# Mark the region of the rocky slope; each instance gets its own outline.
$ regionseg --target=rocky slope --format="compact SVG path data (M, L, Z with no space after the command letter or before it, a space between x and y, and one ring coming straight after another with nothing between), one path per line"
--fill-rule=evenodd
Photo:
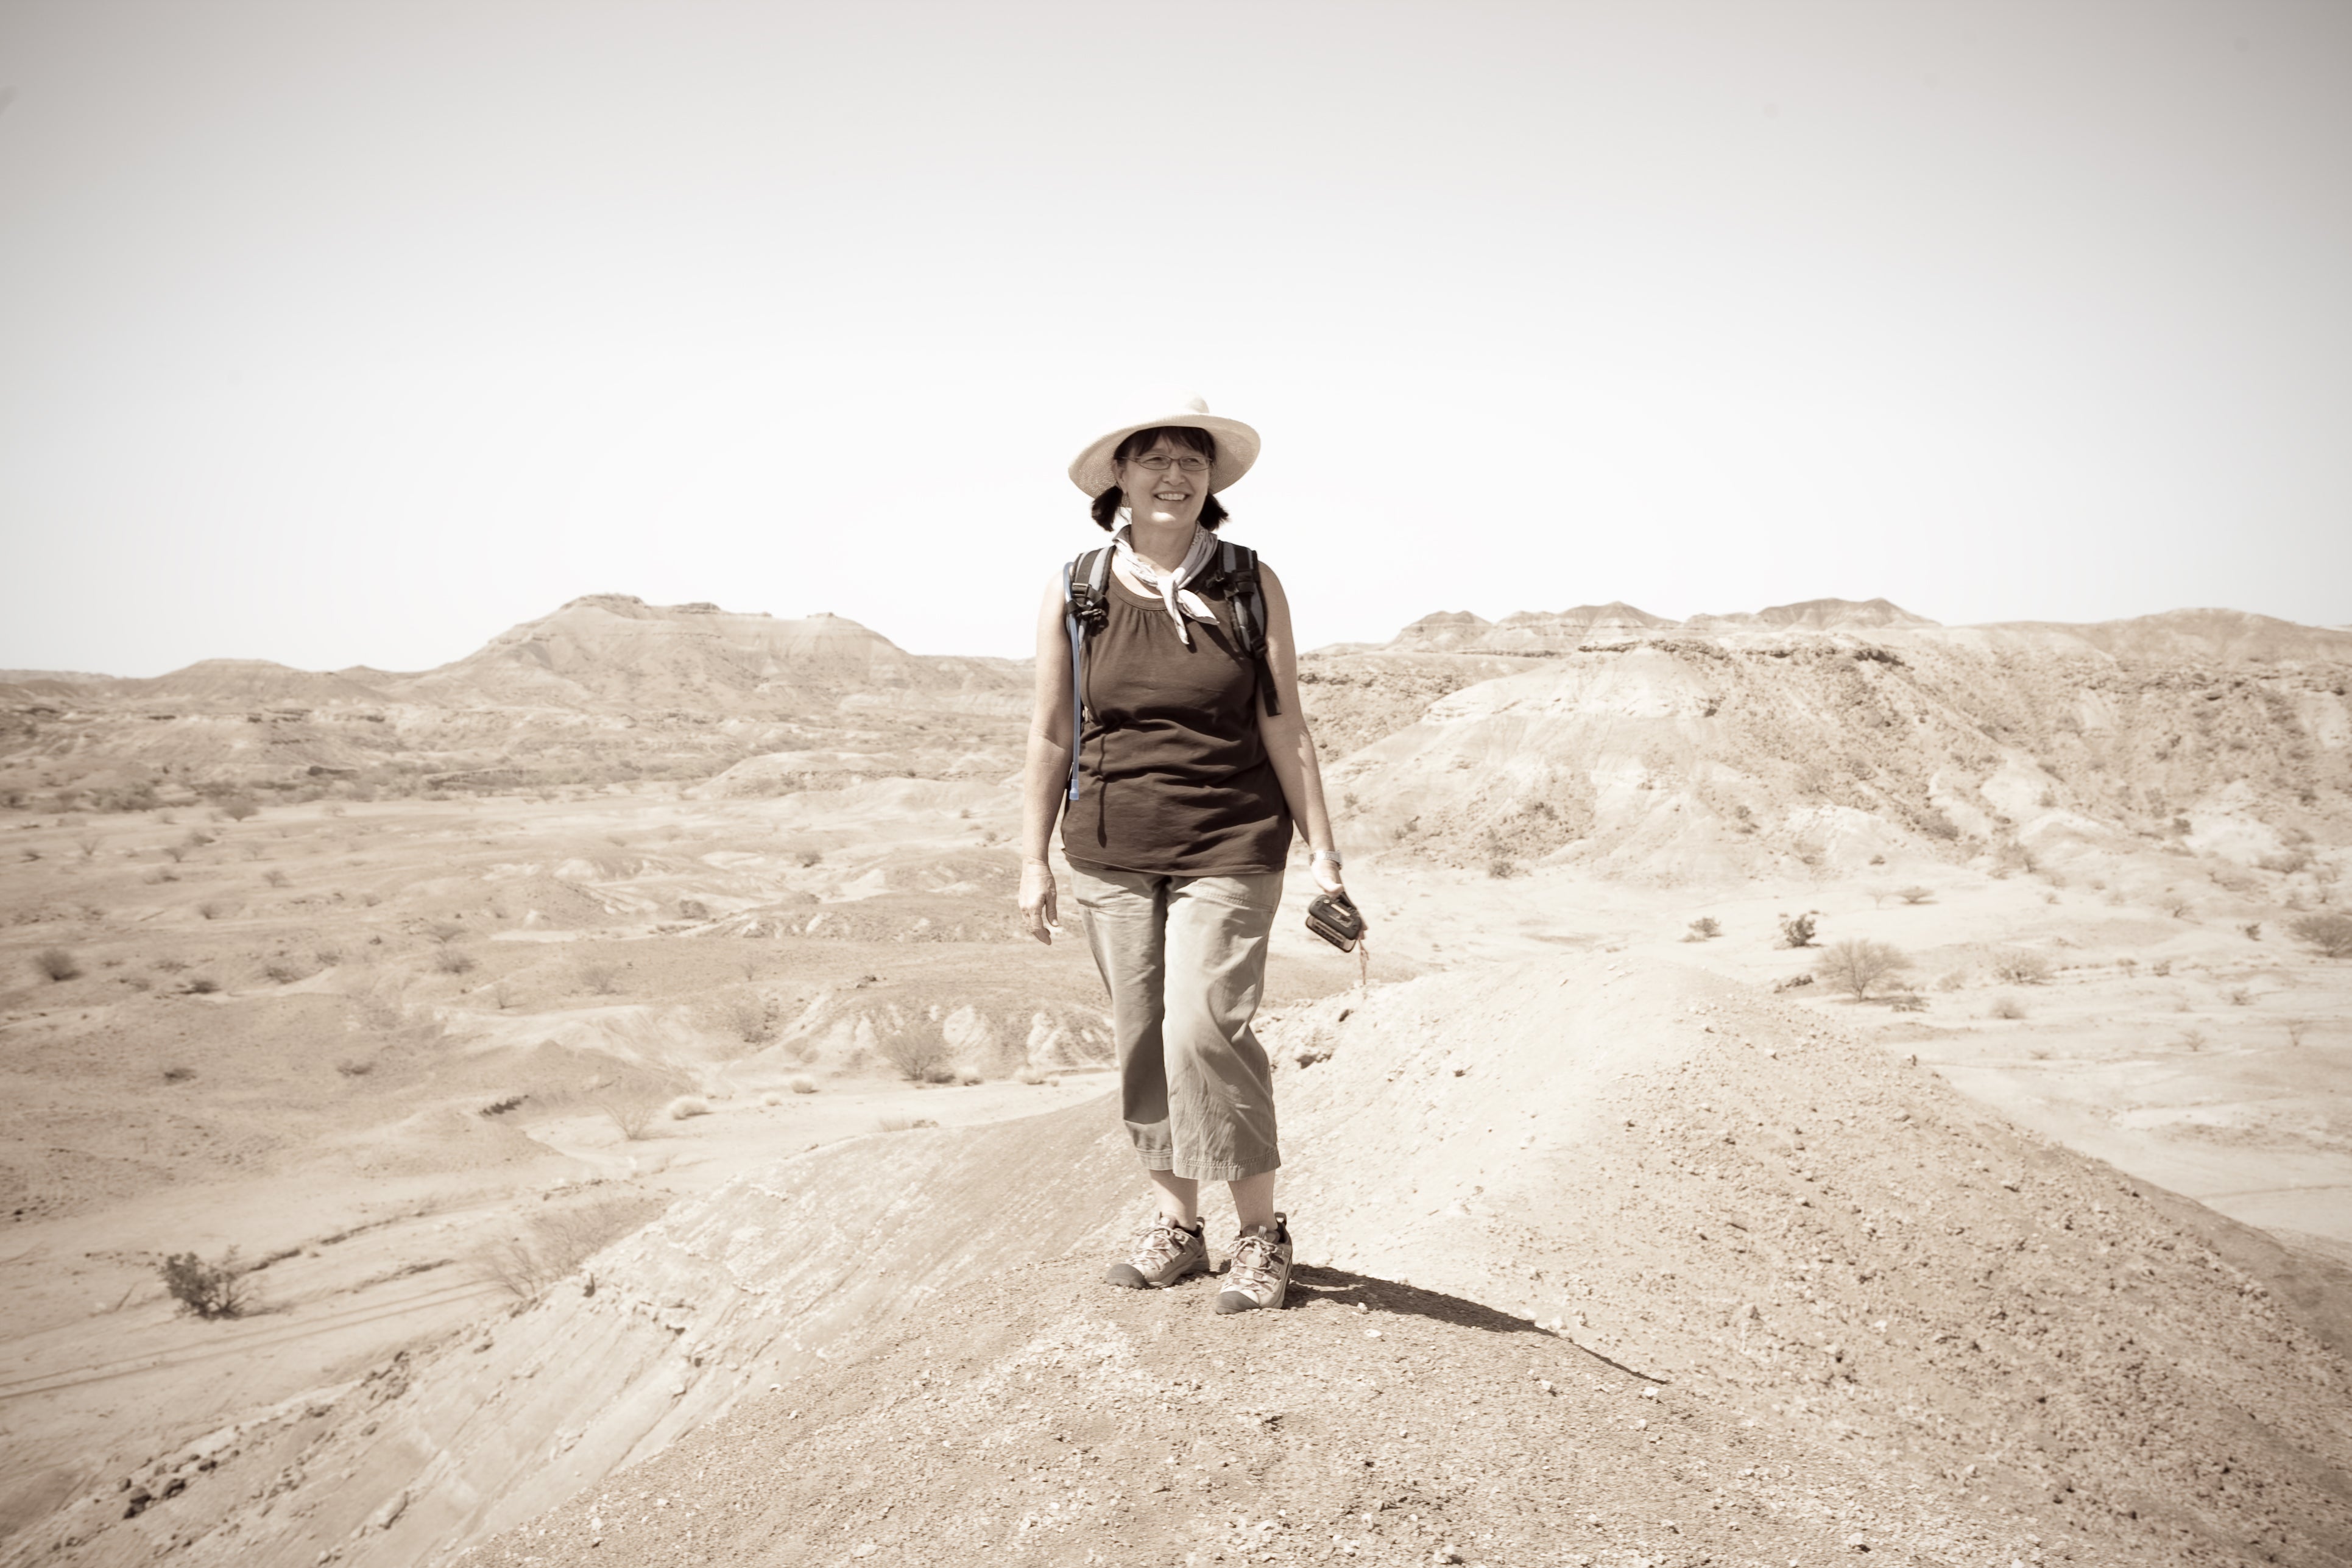
M1350 833L1498 868L1552 857L1654 880L1708 880L1811 866L1847 868L1895 852L2018 864L2205 835L2242 865L2292 876L2311 867L2312 847L2352 844L2352 666L2125 665L2099 652L2027 652L1989 636L1915 629L1872 637L1748 633L1737 637L1666 637L1564 655L1442 697L1412 723L1359 750L1328 770L1336 790L1356 801ZM1344 685L1313 688L1315 711L1351 700Z
M1137 1178L1102 1107L990 1130L880 1135L782 1163L664 1218L507 1323L173 1456L131 1480L156 1500L129 1519L112 1479L20 1537L0 1562L132 1563L170 1546L189 1562L399 1563L501 1530L479 1562L970 1561L976 1549L1112 1563L1244 1551L1279 1561L1705 1563L1892 1550L1916 1563L2343 1563L2352 1547L2346 1275L1998 1121L1932 1077L1752 990L1674 965L1602 957L1478 968L1319 1003L1268 1023L1285 1120L1285 1195L1305 1261L1297 1311L1216 1320L1205 1284L1144 1298L1105 1294L1091 1278L1139 1208Z

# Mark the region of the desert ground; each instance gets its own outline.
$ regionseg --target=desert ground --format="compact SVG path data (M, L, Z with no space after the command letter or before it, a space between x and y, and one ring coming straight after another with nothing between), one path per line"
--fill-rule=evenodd
M592 595L420 675L212 661L152 681L0 671L0 1204L12 1213L0 1276L0 1564L238 1563L961 1562L987 1551L1048 1563L1802 1563L1869 1552L1923 1563L2352 1561L2352 943L2336 942L2352 831L2352 633L2209 610L2093 626L1938 627L1877 600L1664 622L1622 604L1508 619L1433 615L1386 644L1319 650L1302 668L1356 892L1375 923L1369 973L1281 920L1259 1027L1276 1060L1299 1280L1293 1310L1217 1320L1209 1282L1127 1297L1095 1281L1147 1205L1109 1109L1101 988L1080 945L1013 940L1023 665L909 656L866 628ZM190 1257L237 1310L199 1317L167 1288L165 1260Z

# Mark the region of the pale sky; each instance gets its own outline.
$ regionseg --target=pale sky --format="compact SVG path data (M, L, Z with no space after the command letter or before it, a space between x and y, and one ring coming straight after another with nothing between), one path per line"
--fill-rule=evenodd
M104 3L5 0L0 44L0 666L152 675L206 656L422 669L588 591L859 619L917 652L1025 654L1036 595L1057 562L1099 541L1064 466L1093 435L1195 392L1263 433L1260 466L1228 495L1231 536L1258 547L1288 584L1304 644L1383 637L1430 610L1504 614L1620 598L1668 616L1879 594L1937 620L2098 619L2214 604L2329 625L2352 622L2352 4L1076 4Z

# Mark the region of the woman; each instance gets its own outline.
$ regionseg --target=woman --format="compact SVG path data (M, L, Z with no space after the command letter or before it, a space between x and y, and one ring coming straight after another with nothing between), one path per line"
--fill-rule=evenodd
M1227 515L1216 494L1243 477L1259 451L1257 433L1194 402L1187 411L1118 427L1090 444L1069 467L1099 526L1114 534L1101 619L1082 644L1083 729L1075 774L1071 747L1073 672L1064 574L1057 572L1037 610L1037 695L1026 754L1021 911L1028 933L1049 944L1057 922L1057 888L1046 857L1057 814L1088 942L1111 996L1124 1121L1158 1198L1158 1216L1106 1277L1115 1286L1167 1286L1208 1265L1198 1194L1202 1181L1228 1182L1239 1227L1219 1313L1282 1306L1294 1254L1286 1217L1273 1207L1278 1155L1269 1062L1251 1029L1295 823L1311 845L1310 871L1327 892L1344 893L1312 740L1300 711L1290 616L1279 578L1262 566L1264 656L1252 658L1242 619L1249 595L1223 574L1214 533Z

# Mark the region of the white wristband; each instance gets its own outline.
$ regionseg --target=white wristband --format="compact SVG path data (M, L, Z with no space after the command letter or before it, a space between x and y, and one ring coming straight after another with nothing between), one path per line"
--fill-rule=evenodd
M1337 850L1322 849L1312 850L1310 857L1310 867L1317 861L1328 861L1336 868L1341 868L1345 865L1341 856Z

